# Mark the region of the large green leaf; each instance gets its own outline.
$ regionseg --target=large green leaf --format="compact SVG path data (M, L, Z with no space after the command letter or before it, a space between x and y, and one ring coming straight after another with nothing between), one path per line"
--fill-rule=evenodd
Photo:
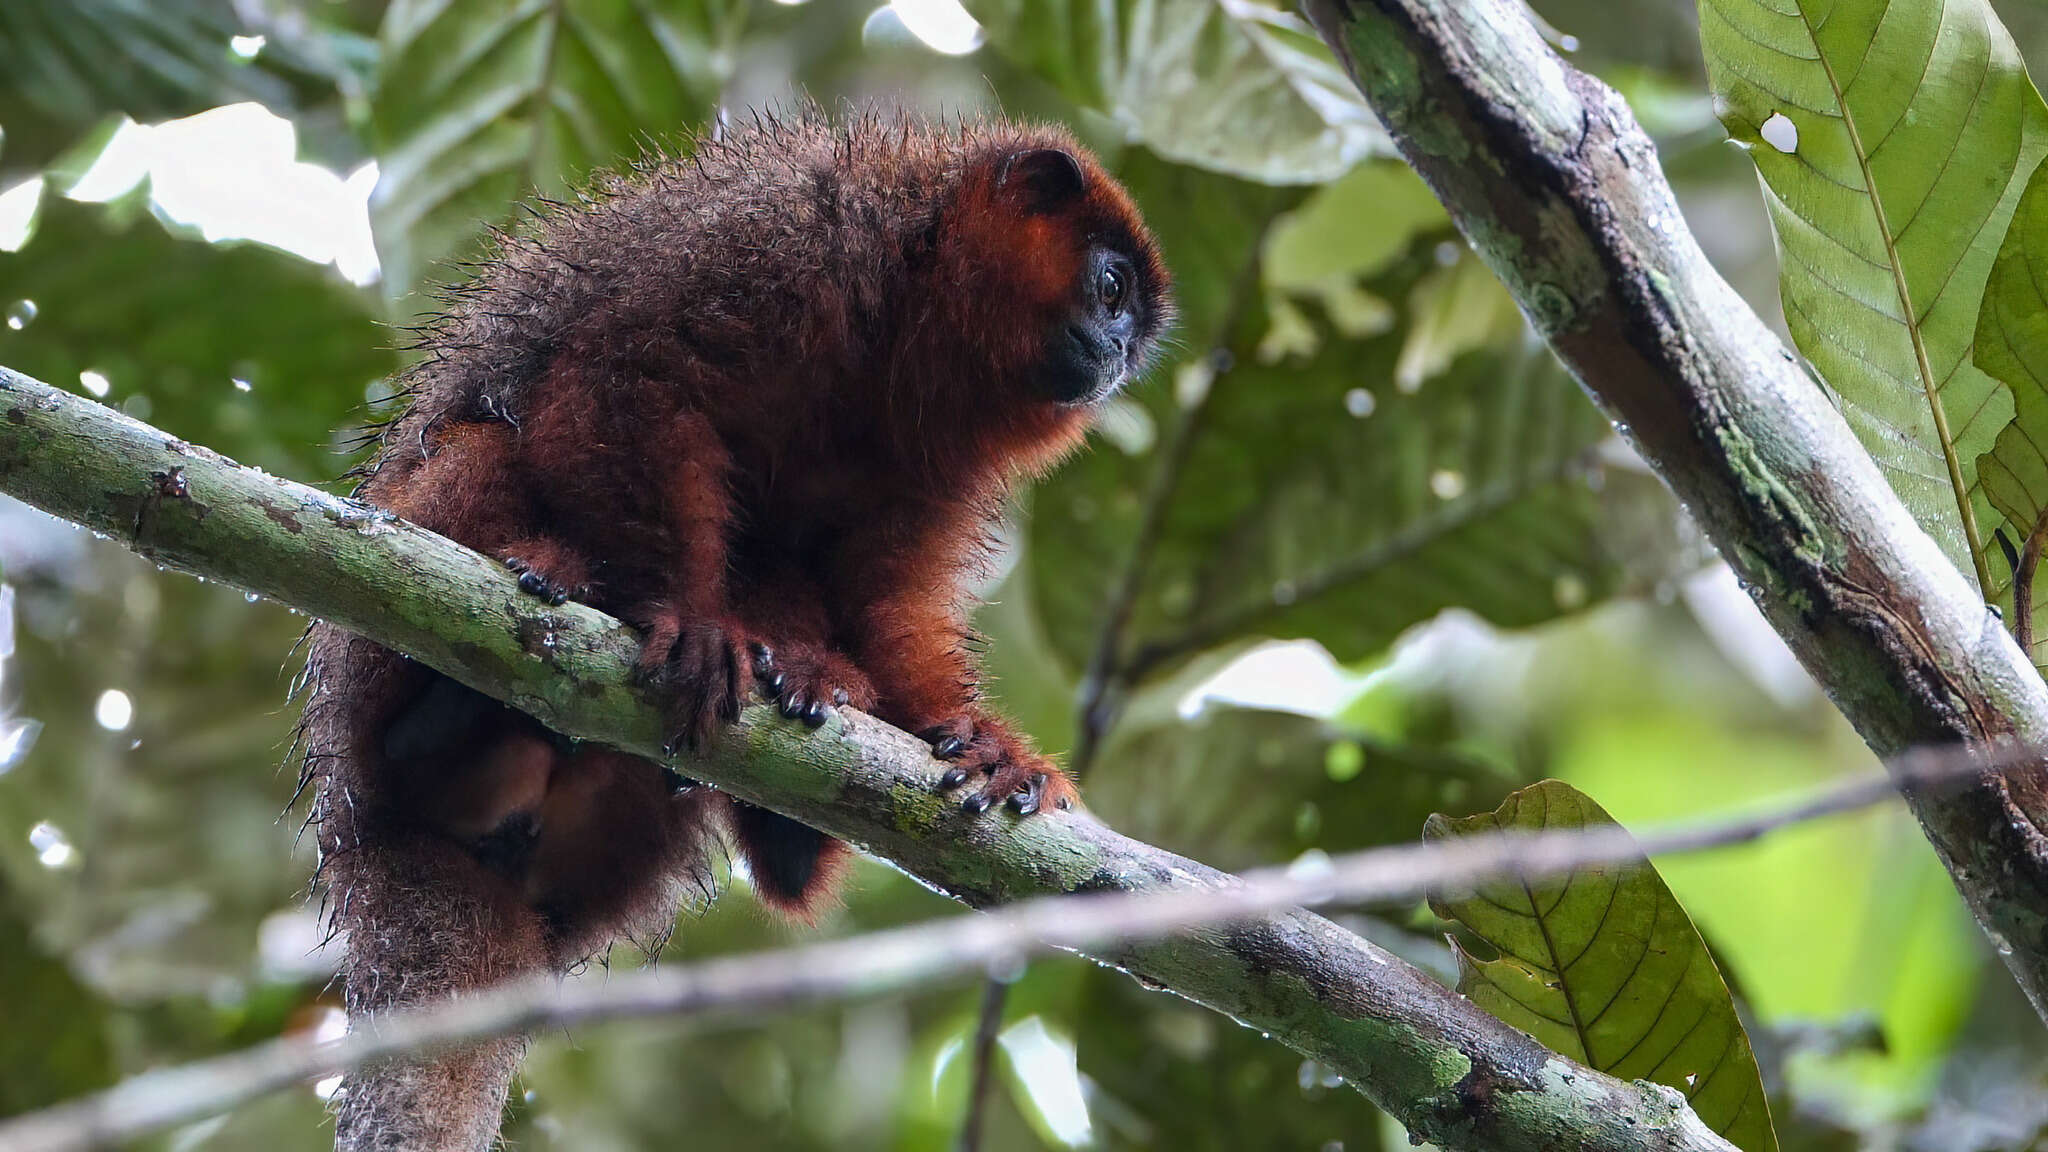
M1497 282L1461 267L1440 268L1427 240L1392 269L1349 289L1351 316L1331 300L1285 299L1252 308L1235 330L1228 371L1185 367L1170 390L1155 383L1146 400L1161 441L1156 449L1117 434L1043 485L1034 500L1028 560L1048 639L1074 668L1088 667L1105 617L1102 588L1128 580L1131 595L1118 666L1146 671L1213 646L1249 637L1314 637L1341 660L1361 659L1445 607L1463 606L1501 625L1530 625L1602 598L1619 577L1602 544L1600 497L1587 482L1591 451L1608 427L1541 345L1528 340ZM1446 300L1514 326L1477 338L1457 324L1433 324ZM1423 319L1403 330L1389 326L1402 305ZM1290 327L1285 341L1271 340L1284 314ZM1415 375L1397 375L1405 358Z
M2000 432L1991 452L1978 460L1983 489L1993 507L2005 518L2011 546L2036 567L2043 544L2048 544L2048 440L2048 300L2041 285L2048 282L2048 165L2038 166L2026 186L1989 277L1979 315L1975 346L1975 364L2011 388L2016 410L2013 422ZM2036 591L2028 609L2035 618L2030 655L2037 666L2048 667L2047 597ZM2022 610L2007 597L2007 609Z
M1110 115L1129 137L1169 159L1236 176L1274 183L1317 183L1332 179L1372 153L1389 151L1379 122L1313 31L1298 17L1249 0L968 0L967 7L984 26L993 49L1050 82L1072 101Z
M534 193L557 197L591 171L637 159L649 143L674 148L710 116L731 66L731 50L744 16L743 0L399 0L387 10L372 121L382 171L371 214L387 286L395 297L434 277L436 263L475 252L487 227L507 219L511 205Z
M1497 954L1488 960L1457 947L1461 994L1553 1049L1618 1078L1652 1080L1683 1092L1702 1121L1747 1152L1776 1152L1777 1144L1755 1059L1725 982L1695 927L1646 858L1622 863L1583 866L1562 877L1494 879L1469 890L1432 894L1431 903L1439 915L1458 922ZM1494 812L1455 819L1432 815L1424 830L1428 840L1504 830L1527 832L1574 829L1615 823L1597 804L1568 785L1549 779L1514 793Z
M1993 528L1977 487L1977 461L2012 416L2012 398L1969 359L1984 282L2026 175L2048 146L2048 116L2013 43L1985 0L1793 0L1700 0L1702 39L1720 116L1734 140L1748 149L1762 177L1782 256L1781 295L1792 338L1840 398L1844 412L1908 508L1965 572L1975 572L1988 597L1997 589L1988 554Z
M13 321L0 328L0 362L60 385L78 387L82 371L104 378L105 400L180 436L266 469L315 482L334 477L344 466L333 449L333 426L363 405L367 390L393 369L390 335L372 320L376 298L344 281L334 269L254 243L210 244L148 216L146 188L112 206L79 204L44 192L35 233L18 253L0 252L0 305Z
M1128 709L1084 785L1090 809L1132 836L1231 870L1271 863L1313 848L1335 853L1406 841L1429 814L1447 807L1498 803L1517 781L1501 770L1449 751L1384 742L1325 720L1300 714L1212 703L1192 718L1178 714L1182 686L1148 692Z
M217 105L254 99L285 110L337 100L331 66L314 55L348 35L316 22L325 12L308 13L290 22L300 33L294 38L277 37L252 61L230 51L230 37L263 30L244 21L247 6L228 0L8 0L0 5L0 116L4 116L5 137L0 172L14 172L42 165L110 115L123 114L142 122L191 114Z

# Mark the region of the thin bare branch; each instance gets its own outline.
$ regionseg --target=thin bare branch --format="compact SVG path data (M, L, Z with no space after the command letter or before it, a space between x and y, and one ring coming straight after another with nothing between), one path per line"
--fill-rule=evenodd
M819 944L566 984L535 980L431 1011L399 1014L368 1022L342 1040L321 1045L293 1036L224 1057L140 1075L103 1093L0 1125L0 1147L15 1152L60 1152L122 1141L218 1112L259 1095L397 1054L546 1026L558 1028L614 1018L660 1016L733 1017L900 990L970 973L1006 972L1027 956L1062 950L1112 957L1171 934L1249 925L1289 906L1347 905L1406 900L1504 875L1551 877L1586 867L1746 843L1786 827L1879 804L1898 796L1893 780L1876 774L1844 780L1793 803L1651 831L1638 838L1617 826L1544 833L1498 833L1367 851L1334 858L1321 866L1258 870L1224 886L1137 893L1092 893L1036 899L976 917L955 917ZM1999 763L2030 762L2032 754L2014 749L1990 763L1980 754L1952 750L1917 753L1896 765L1892 774L1934 791L1959 786ZM985 997L983 1032L992 1039L986 1005L1001 1003L1001 982L989 981L996 993ZM1718 1142L1678 1143L1670 1147L1726 1147Z

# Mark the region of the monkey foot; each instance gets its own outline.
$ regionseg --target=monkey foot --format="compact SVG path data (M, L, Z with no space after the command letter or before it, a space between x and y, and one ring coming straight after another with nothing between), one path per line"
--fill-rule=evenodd
M788 718L797 719L814 728L824 724L831 706L849 706L866 710L874 706L875 694L866 677L837 655L805 645L789 645L778 648L757 641L750 645L751 669L762 694Z
M1031 815L1048 806L1064 810L1074 807L1079 797L1071 781L1048 758L1026 749L999 727L985 724L978 727L964 718L928 729L920 736L932 745L935 757L955 762L940 778L940 788L946 792L979 784L961 802L962 811L978 815L1002 800L1019 815Z
M749 660L743 635L736 626L715 618L687 616L665 607L650 614L635 672L641 684L663 702L670 719L670 733L663 751L670 756L683 749L702 750L722 728L736 720L745 694L744 679Z
M519 586L526 593L536 596L552 606L559 606L574 598L580 598L587 595L588 589L582 586L570 587L557 582L519 556L507 556L502 561L505 567L517 575Z

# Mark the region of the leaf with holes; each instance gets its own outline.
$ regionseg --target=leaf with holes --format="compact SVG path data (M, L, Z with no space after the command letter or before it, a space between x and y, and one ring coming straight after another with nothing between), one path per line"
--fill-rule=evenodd
M1733 140L1748 150L1762 178L1782 258L1781 297L1792 338L1839 397L1845 414L1915 518L1990 596L1995 594L1991 510L1978 487L1977 461L2014 414L2010 394L1970 361L1985 279L2027 175L2048 147L2048 115L2008 34L1986 0L1793 0L1700 0L1702 40L1719 113Z
M476 252L485 228L504 219L508 205L533 194L560 196L590 171L637 159L648 144L674 147L711 113L728 70L745 5L739 0L396 0L387 11L371 127L382 171L371 209L387 287L399 296L432 276L435 263Z
M2009 593L2001 599L2010 619L2027 623L2016 630L2037 667L2048 668L2048 608L2038 586L2038 561L2048 542L2048 300L2041 285L2048 284L2048 165L2041 165L2028 181L1988 280L1978 320L1974 356L1977 366L2007 385L2014 395L2016 417L1999 435L1991 452L1979 459L1979 475L1990 504L2005 518L2009 545L2020 553Z
M1459 923L1497 955L1483 960L1452 939L1460 971L1459 992L1552 1049L1620 1079L1649 1079L1682 1091L1701 1120L1746 1152L1776 1152L1777 1142L1755 1059L1723 978L1693 924L1646 858L1580 868L1562 877L1502 878L1468 890L1431 893L1430 903L1439 915ZM1527 833L1614 824L1594 801L1562 782L1546 780L1511 794L1496 811L1463 818L1429 817L1424 834L1428 841L1504 830Z
M967 7L985 27L990 46L1007 59L1047 80L1069 99L1111 116L1130 138L1177 162L1268 183L1318 183L1335 178L1369 155L1392 152L1378 121L1317 36L1300 17L1248 0L1057 0L968 0Z

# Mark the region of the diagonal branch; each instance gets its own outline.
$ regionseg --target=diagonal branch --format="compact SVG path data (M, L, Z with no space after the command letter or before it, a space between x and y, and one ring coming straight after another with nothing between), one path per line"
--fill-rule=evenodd
M629 689L635 636L616 621L575 603L553 609L522 593L501 565L387 514L245 468L115 412L0 367L0 491L113 536L154 561L242 587L356 631L533 714L555 730L657 758L662 742L658 713ZM1597 1074L1543 1048L1373 944L1297 908L1227 928L1096 950L1090 954L1271 1034L1336 1071L1424 1139L1446 1148L1637 1150L1671 1152L1729 1148L1665 1091ZM854 711L811 733L758 705L689 774L846 839L977 908L1044 893L1213 889L1237 884L1231 876L1121 836L1083 813L1050 813L1019 821L1001 808L970 818L935 791L940 768L915 739Z
M1307 11L1415 167L1565 363L1693 513L1794 651L1872 748L1887 759L1913 746L2012 740L2037 748L2048 733L2048 688L1973 589L1895 497L1840 415L1791 354L1709 265L1685 225L1650 142L1618 95L1553 54L1515 0L1306 0ZM2048 767L2038 763L1948 794L1905 789L1925 832L2038 1012L2048 1015Z

